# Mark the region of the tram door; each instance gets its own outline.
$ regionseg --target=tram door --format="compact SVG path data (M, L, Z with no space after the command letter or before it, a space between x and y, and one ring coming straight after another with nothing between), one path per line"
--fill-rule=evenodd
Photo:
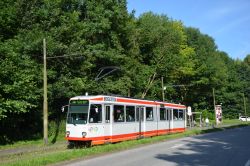
M104 138L106 142L110 142L112 138L112 115L111 117L112 113L112 107L113 109L112 105L104 105L104 117L105 121L103 122L105 122L104 127L104 137L106 138Z
M141 136L142 138L144 133L145 127L145 117L144 119L145 113L145 107L141 106L137 106L136 109L136 121L139 122L139 132L138 134L140 139Z

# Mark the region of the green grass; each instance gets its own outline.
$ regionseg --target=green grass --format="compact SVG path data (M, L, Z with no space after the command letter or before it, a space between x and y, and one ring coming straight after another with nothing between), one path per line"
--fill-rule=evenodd
M40 151L7 156L8 160L4 162L0 163L2 165L9 165L13 166L22 165L46 165L60 162L67 161L79 158L86 158L92 156L123 150L133 148L147 144L150 144L163 141L190 136L207 133L218 131L221 131L226 129L245 126L250 125L250 123L239 123L235 124L236 120L231 123L235 125L224 127L219 126L215 128L207 128L201 129L197 128L189 130L183 133L179 133L175 134L159 136L155 137L123 142L115 144L103 145L99 146L95 146L91 148L81 149L66 149L66 145L61 146L57 148L53 148L54 145L49 145L52 149L43 149L42 146ZM228 121L227 124L231 124Z
M0 146L0 150L11 149L19 148L30 147L42 147L44 146L44 142L43 138L39 138L41 139L34 140L20 141L16 142L13 144L11 144ZM49 137L48 140L48 146L51 146L55 144L62 144L60 143L65 142L65 138L64 135L59 136L56 142L53 142L54 138L53 137Z
M223 119L223 124L229 124L230 125L239 124L243 123L239 120L237 119Z
M57 123L53 121L49 123L49 127L48 138L49 145L51 145L57 142L61 142L65 140L64 138L65 134L65 121L63 121L58 124L55 124ZM9 144L0 146L0 150L14 148L20 148L30 146L44 146L44 142L43 138L38 138L40 139L28 140L19 141L12 143L14 144Z
M16 142L13 144L11 144L0 146L0 150L13 148L17 148L20 147L20 148L24 146L35 145L42 145L42 141L43 141L42 139L38 139L36 140L21 141Z

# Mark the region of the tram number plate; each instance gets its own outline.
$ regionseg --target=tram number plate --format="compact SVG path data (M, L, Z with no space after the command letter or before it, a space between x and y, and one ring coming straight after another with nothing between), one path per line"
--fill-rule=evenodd
M112 97L104 97L104 101L111 101L116 102L116 98Z

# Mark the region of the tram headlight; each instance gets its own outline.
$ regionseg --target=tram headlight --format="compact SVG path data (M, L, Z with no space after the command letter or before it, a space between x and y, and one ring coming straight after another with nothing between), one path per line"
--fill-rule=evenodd
M86 132L82 132L82 137L84 137L88 134Z
M70 133L70 131L67 131L66 134L67 137L69 137Z

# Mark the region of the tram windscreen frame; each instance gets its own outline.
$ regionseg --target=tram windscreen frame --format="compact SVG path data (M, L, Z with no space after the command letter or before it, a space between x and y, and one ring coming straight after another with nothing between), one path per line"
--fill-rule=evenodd
M89 100L71 100L69 106L69 108L67 116L67 124L75 124L73 125L80 124L87 124L88 115L89 109Z

